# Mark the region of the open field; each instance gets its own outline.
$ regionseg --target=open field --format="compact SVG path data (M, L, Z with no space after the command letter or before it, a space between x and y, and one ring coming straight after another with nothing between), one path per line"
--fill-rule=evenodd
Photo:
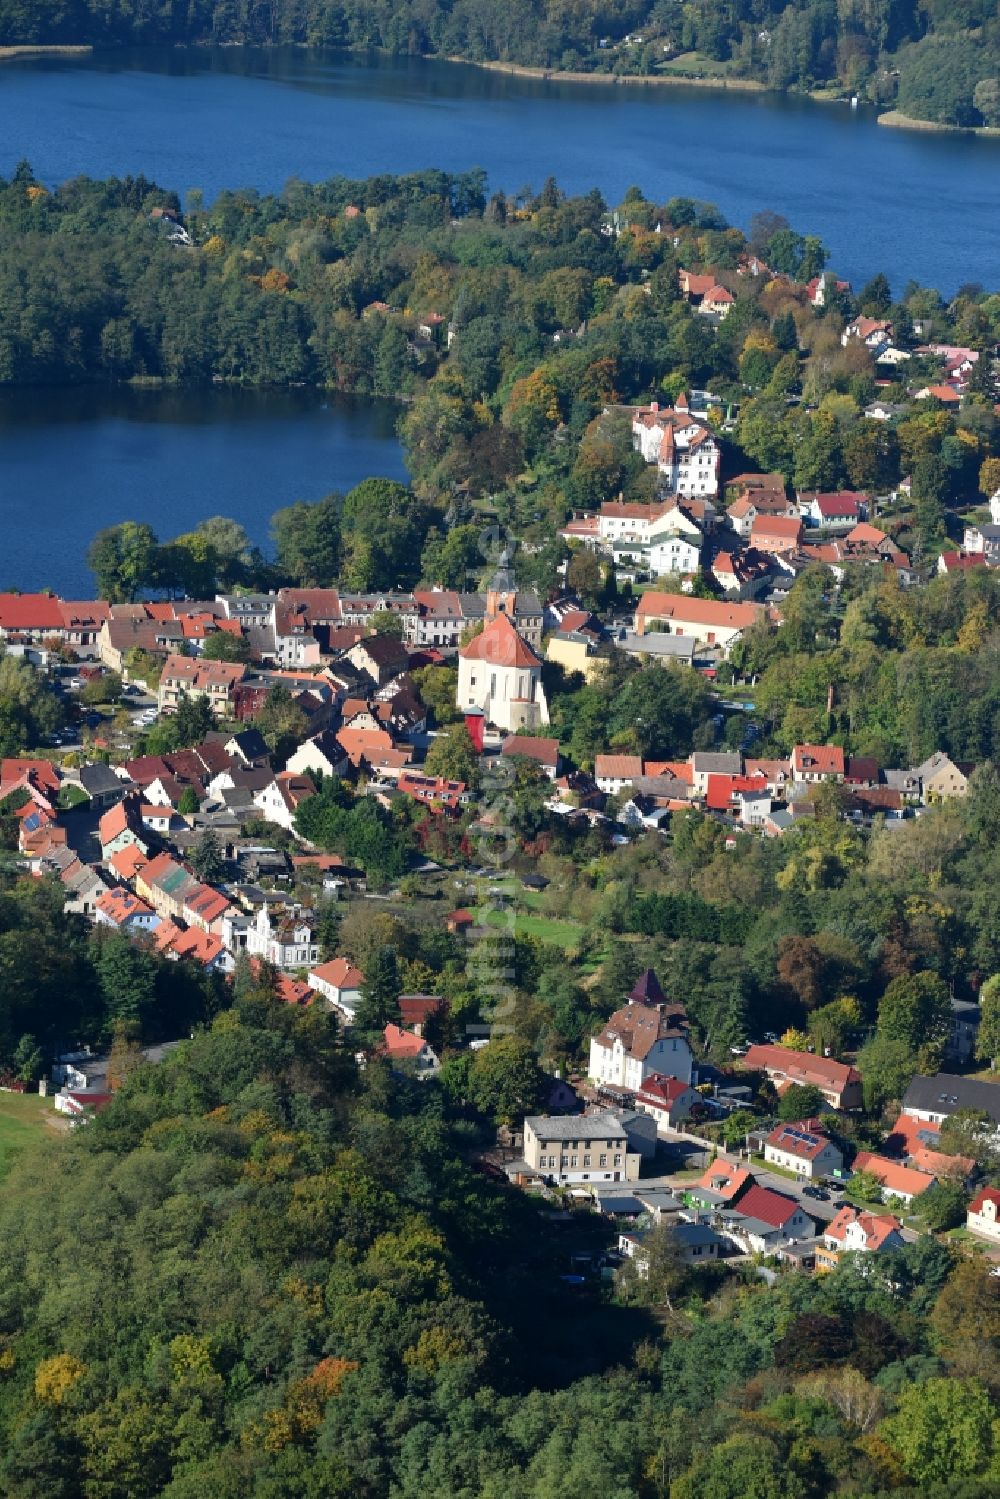
M45 1137L48 1132L47 1125L54 1129L61 1128L62 1121L56 1113L52 1098L43 1098L36 1094L23 1094L0 1092L0 1178L10 1169L14 1155L21 1149Z

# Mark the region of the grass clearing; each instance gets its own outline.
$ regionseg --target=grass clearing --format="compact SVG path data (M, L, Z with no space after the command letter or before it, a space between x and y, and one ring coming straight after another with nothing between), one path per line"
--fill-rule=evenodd
M515 910L514 917L514 927L515 935L535 938L561 947L565 950L578 947L585 929L582 924L571 920L561 920ZM481 907L477 911L477 918L486 924L498 928L507 928L510 913L493 908Z
M45 1137L47 1120L55 1121L56 1115L53 1099L41 1097L37 1094L23 1094L0 1092L0 1177L6 1175L18 1151Z

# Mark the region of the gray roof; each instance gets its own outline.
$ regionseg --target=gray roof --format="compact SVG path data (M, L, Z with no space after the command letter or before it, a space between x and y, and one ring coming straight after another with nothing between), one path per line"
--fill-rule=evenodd
M642 635L626 630L617 642L620 648L628 653L691 660L694 654L696 641L695 636L668 634L659 632L654 632Z
M530 1126L536 1136L543 1139L562 1140L597 1138L624 1135L625 1126L620 1116L609 1110L602 1110L586 1115L564 1116L528 1116L525 1120L525 1127Z
M911 1108L947 1116L964 1109L970 1109L986 1113L1000 1125L1000 1084L943 1073L939 1073L929 1077L918 1076L912 1079L903 1100L903 1110Z
M598 1190L596 1194L598 1205L601 1212L627 1216L639 1216L643 1211L643 1205L639 1199L634 1196L620 1193L606 1193Z
M687 1248L711 1245L709 1244L721 1245L722 1241L719 1235L711 1228L706 1225L680 1222L672 1226L671 1231L678 1243Z
M646 1208L654 1212L672 1212L681 1210L685 1205L682 1199L666 1188L653 1187L649 1188L636 1188L636 1195Z
M97 762L81 767L79 773L80 783L90 796L118 793L124 794L128 790L131 783L118 777L110 767L102 762Z
M695 752L692 757L692 768L695 773L707 774L740 775L743 769L742 755L737 752Z

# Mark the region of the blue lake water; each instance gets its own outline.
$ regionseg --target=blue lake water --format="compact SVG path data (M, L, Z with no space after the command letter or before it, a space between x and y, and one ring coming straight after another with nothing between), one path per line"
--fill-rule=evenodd
M680 193L716 202L733 222L745 225L755 209L770 208L785 214L800 231L820 233L832 251L832 268L858 282L883 269L900 288L910 277L952 292L962 281L1000 282L1000 140L879 128L873 112L779 95L544 82L424 59L373 59L292 49L147 50L98 55L89 60L28 60L0 65L0 172L27 156L43 180L142 171L177 191L251 185L274 192L293 174L308 179L439 167L448 171L483 166L495 187L539 186L551 173L570 191L599 187L613 202L634 182L659 201Z
M316 499L333 490L345 491L369 475L407 478L395 432L397 409L385 403L330 398L307 392L108 390L87 388L0 393L0 587L52 588L66 597L87 597L94 585L84 559L88 543L100 528L127 519L148 520L162 540L184 532L212 514L238 518L254 541L267 549L271 514L298 499Z

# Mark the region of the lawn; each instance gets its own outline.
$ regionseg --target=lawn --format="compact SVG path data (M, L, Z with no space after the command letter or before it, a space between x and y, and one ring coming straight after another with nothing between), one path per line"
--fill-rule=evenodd
M568 949L577 948L585 931L582 924L571 920L563 920L517 911L514 915L514 929L516 935L532 937ZM509 921L509 912L481 906L477 912L477 918L489 925L500 928L507 928Z
M46 1120L56 1118L53 1098L43 1098L36 1094L23 1094L0 1092L0 1178L7 1173L18 1150L47 1135Z

